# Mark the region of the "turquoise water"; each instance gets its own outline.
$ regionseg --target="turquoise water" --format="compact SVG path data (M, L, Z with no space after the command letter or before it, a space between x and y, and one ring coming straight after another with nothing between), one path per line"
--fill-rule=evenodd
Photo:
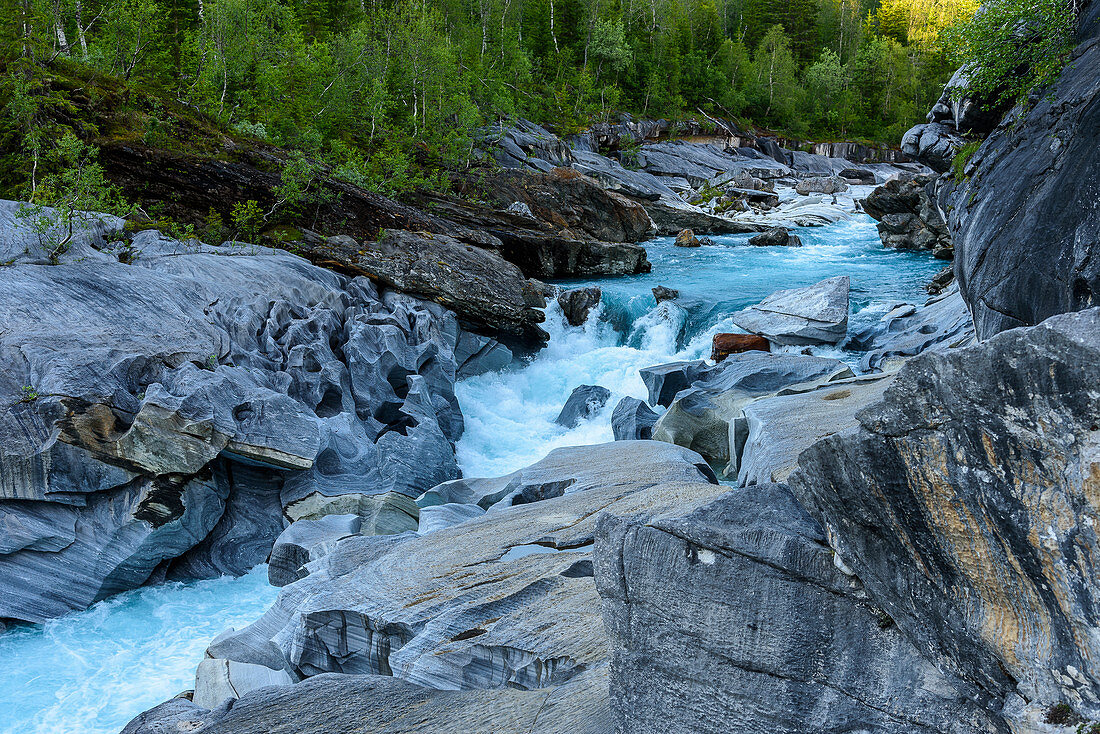
M624 395L644 399L647 393L637 370L665 362L709 357L712 334L723 331L739 331L728 317L733 312L759 301L778 289L810 285L832 276L851 276L850 333L879 319L889 309L900 302L922 303L928 298L923 287L944 264L928 255L887 250L881 244L873 221L862 214L850 220L819 228L802 228L797 231L805 246L798 248L748 246L748 235L714 237L716 245L697 248L675 248L670 237L646 243L652 273L616 279L561 281L563 287L597 284L603 289L603 304L583 327L568 327L555 303L548 308L546 328L551 334L551 344L528 363L500 373L487 374L459 383L457 392L465 417L466 431L457 446L459 462L467 476L494 476L508 473L542 458L551 448L611 441L610 413ZM603 411L570 431L553 422L572 389L581 384L599 384L613 393ZM658 284L677 289L688 313L656 305L650 289ZM829 347L813 351L857 365L860 355Z
M611 441L610 412L622 396L646 397L638 369L678 359L697 359L709 355L711 334L732 329L727 315L782 288L807 285L844 273L852 277L852 329L876 319L896 302L924 302L923 286L942 265L928 256L884 251L871 221L862 216L829 227L800 230L804 248L755 248L746 244L747 236L717 237L717 246L683 250L665 239L646 244L654 273L627 278L595 281L604 289L604 302L583 327L568 327L554 304L548 310L549 346L529 362L462 382L456 387L466 420L466 431L456 450L466 476L496 476L541 459L553 447ZM192 686L195 668L211 638L228 627L241 628L263 614L278 592L267 584L265 566L241 578L166 585L129 592L40 627L18 628L0 636L0 734L115 734L135 715ZM602 384L614 393L602 413L569 431L552 423L572 389L580 384ZM650 289L658 284L679 289L688 313L655 305ZM856 356L832 349L822 352L856 362Z
M0 731L4 734L117 734L132 717L193 686L195 669L212 637L229 627L240 628L257 619L274 601L278 590L267 583L267 567L262 565L239 579L221 578L184 584L172 583L127 592L97 604L90 609L37 626L16 628L0 636Z

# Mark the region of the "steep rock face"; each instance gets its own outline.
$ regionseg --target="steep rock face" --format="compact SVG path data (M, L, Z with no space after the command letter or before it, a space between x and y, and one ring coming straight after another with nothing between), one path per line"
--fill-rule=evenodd
M1097 253L1100 225L1097 208L1100 197L1100 72L1100 7L1094 2L1084 11L1079 35L1081 43L1050 94L1038 95L1029 111L1014 110L1002 125L988 137L966 167L967 180L945 195L944 204L956 249L956 274L964 297L972 312L980 339L1006 329L1039 323L1051 315L1100 304L1100 258Z
M715 734L744 731L786 734L859 732L939 734L1005 733L1008 729L980 704L986 702L974 685L938 670L867 598L858 580L837 566L823 530L782 485L766 484L727 493L708 505L683 516L658 519L603 516L597 528L594 570L612 650L611 703L617 730L624 733Z
M429 487L458 475L453 446L463 428L453 385L458 373L484 365L499 344L461 331L454 315L437 305L378 290L365 278L347 279L287 253L231 243L221 248L175 241L148 230L129 242L129 266L96 249L100 262L71 251L59 265L15 265L3 268L0 309L6 318L0 342L0 508L6 538L0 548L0 617L37 622L86 606L106 596L164 576L184 578L242 572L263 561L295 506L338 495L399 493L412 499Z
M1100 716L1100 700L1096 609L1100 596L1094 560L1100 551L1096 528L1100 515L1100 435L1096 429L1100 406L1100 309L1053 317L1038 327L1001 333L981 346L920 356L904 367L882 402L860 413L858 434L828 438L804 452L790 484L798 498L825 527L838 556L862 581L871 597L938 668L971 681L987 695L1005 701L1017 693L1026 700L1046 705L1062 700L1087 717Z

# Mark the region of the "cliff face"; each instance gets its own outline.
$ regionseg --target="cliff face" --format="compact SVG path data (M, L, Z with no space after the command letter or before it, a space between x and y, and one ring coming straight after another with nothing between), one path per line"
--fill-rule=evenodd
M963 295L972 312L980 339L1009 328L1036 324L1057 313L1078 310L1100 303L1100 40L1100 3L1093 2L1082 11L1078 35L1080 43L1058 82L1049 93L1034 98L1030 110L1014 109L984 142L965 168L966 180L946 187L940 198L956 249L955 269Z

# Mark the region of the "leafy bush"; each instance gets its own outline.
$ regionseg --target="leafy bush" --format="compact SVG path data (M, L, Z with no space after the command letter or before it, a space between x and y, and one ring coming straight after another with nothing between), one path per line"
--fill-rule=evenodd
M968 86L955 93L981 99L990 109L1023 101L1032 90L1049 86L1060 74L1073 47L1075 16L1069 0L989 0L969 21L956 25L949 33L949 42L958 61L967 67Z

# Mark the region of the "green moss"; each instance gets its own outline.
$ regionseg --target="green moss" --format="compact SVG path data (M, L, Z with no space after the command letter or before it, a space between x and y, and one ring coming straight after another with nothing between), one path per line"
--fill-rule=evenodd
M971 141L962 147L953 159L951 168L953 177L956 183L963 183L967 178L965 172L967 165L973 156L981 146L981 141Z

